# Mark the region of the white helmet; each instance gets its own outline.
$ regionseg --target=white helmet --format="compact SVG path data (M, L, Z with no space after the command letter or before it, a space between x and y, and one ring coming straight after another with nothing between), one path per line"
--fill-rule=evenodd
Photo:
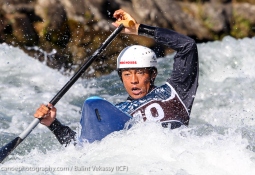
M157 59L156 55L153 50L150 49L146 47L138 45L134 45L132 46L126 47L126 48L122 50L117 59L117 69L128 68L136 68L155 67L156 69L157 63Z

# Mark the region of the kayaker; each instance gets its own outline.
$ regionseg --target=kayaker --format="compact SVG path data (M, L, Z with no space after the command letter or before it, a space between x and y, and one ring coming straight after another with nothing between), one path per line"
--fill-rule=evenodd
M136 35L140 35L152 38L157 42L169 47L176 51L174 58L173 69L171 73L168 77L164 85L157 87L154 85L154 81L157 75L157 59L154 51L149 48L143 46L137 45L130 46L124 49L119 55L117 59L117 70L121 80L129 96L126 101L115 105L116 107L134 117L140 117L146 120L155 119L155 118L161 122L162 126L166 127L170 124L171 130L185 124L187 127L189 123L189 118L196 93L198 85L199 66L198 65L198 53L195 41L189 37L178 33L172 30L163 28L150 26L138 23L136 21L130 14L121 9L114 12L113 16L117 20L112 24L117 28L121 23L134 22L131 26L125 25L125 29L121 33ZM75 132L67 126L62 125L56 118L57 111L55 107L48 103L48 106L42 105L38 108L34 115L37 118L41 118L41 124L46 125L55 135L61 144L68 144L73 140L75 140L76 132ZM146 108L155 109L157 110L146 116Z

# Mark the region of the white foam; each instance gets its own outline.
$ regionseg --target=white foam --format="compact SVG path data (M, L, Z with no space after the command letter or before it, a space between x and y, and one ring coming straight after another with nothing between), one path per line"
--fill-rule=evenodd
M50 131L40 124L21 145L8 158L5 163L0 165L0 168L9 167L48 167L73 168L65 171L46 172L39 171L38 174L119 174L123 172L117 172L116 167L124 166L129 168L122 174L161 174L182 175L193 174L200 175L209 174L228 175L251 174L255 171L254 110L254 84L254 68L255 42L254 38L235 39L230 37L226 37L221 41L210 42L198 45L200 64L200 72L199 87L192 111L190 124L189 128L185 128L173 130L164 129L155 123L139 123L129 130L125 130L113 133L100 142L86 144L82 147L61 147ZM14 48L5 44L0 44L0 114L1 138L6 137L5 142L13 135L18 134L31 123L33 113L40 103L48 102L56 93L70 79L57 71L53 70L36 60L28 56L18 48ZM99 95L112 102L117 102L125 100L126 94L115 71L111 74L97 79L87 80L79 80L57 104L59 120L75 129L79 126L80 112L82 103L85 98L92 95ZM171 69L173 55L160 59L159 77L157 77L157 85L164 83L166 76ZM86 167L115 167L114 171L110 173L102 171L85 171ZM34 171L23 171L18 174L34 174ZM1 171L1 174L12 174L13 172ZM83 171L75 171L75 167L82 169Z

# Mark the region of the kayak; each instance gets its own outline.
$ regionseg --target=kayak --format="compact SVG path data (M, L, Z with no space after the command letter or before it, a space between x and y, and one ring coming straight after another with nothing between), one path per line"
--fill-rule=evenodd
M81 126L81 130L79 138L79 141L82 142L86 140L91 143L97 140L99 141L109 134L115 131L119 131L124 129L125 125L132 117L129 115L123 112L114 106L113 104L102 98L97 96L93 96L85 100L82 109L81 119L80 122Z

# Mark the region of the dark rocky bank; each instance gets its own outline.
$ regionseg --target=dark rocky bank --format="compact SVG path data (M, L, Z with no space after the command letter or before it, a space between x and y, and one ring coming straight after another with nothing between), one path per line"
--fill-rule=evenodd
M111 24L114 20L112 17L114 11L121 8L132 14L140 23L172 29L189 36L199 42L213 41L222 39L225 35L230 35L236 38L251 37L255 35L255 0L246 1L238 0L233 1L229 0L0 0L0 43L4 42L14 46L18 46L31 56L43 62L47 55L47 65L56 69L62 69L66 73L76 70L100 45L111 33L114 29ZM141 36L128 36L120 34L93 65L95 71L91 73L85 73L84 77L98 76L109 73L115 69L115 65L116 58L120 51L125 47L132 44L141 44L152 48L160 57L172 51L156 43L152 40Z

